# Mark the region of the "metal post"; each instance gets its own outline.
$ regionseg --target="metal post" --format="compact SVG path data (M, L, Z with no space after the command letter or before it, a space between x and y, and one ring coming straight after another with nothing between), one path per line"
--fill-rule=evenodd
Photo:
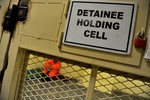
M96 66L92 66L92 71L91 72L90 79L89 86L87 91L86 100L92 100L92 97L94 90L96 80L98 69L98 67Z

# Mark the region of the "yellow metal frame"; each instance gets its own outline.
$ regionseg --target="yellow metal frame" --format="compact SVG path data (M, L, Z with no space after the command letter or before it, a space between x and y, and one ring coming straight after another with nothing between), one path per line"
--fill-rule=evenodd
M87 56L80 54L87 51L81 50L78 50L78 48L73 48L73 49L66 47L61 44L61 40L62 38L66 20L66 16L69 2L69 0L32 0L31 3L39 3L45 4L47 5L52 3L53 4L59 4L63 5L62 18L61 16L60 24L57 35L55 39L48 40L47 37L42 38L38 37L29 36L28 31L24 29L25 25L30 21L30 15L29 17L25 23L18 23L15 33L11 42L11 46L9 52L9 58L8 67L5 73L4 80L3 80L1 92L0 97L1 100L16 100L17 98L15 93L17 93L19 87L18 87L21 77L23 65L25 61L26 55L26 50L31 50L36 51L50 55L64 58L72 60L86 63L95 66L99 65L103 67L126 72L134 74L141 75L146 77L150 77L150 63L149 63L145 60L143 56L144 56L143 50L135 48L133 49L137 49L133 51L139 52L140 59L139 56L138 58L139 66L130 64L129 63L125 64L120 63L113 61L105 59L102 59L95 57L88 56L88 54L94 53L93 51L91 52L87 52ZM147 9L149 5L149 0L145 0L145 2L142 0L134 0L139 3L138 4L138 5L142 5L144 6L140 6L139 10L144 8L145 6L147 10L141 11L139 12L144 12L144 14L149 17L145 17L146 19L142 19L144 15L139 15L138 20L139 25L138 27L145 27L146 30L146 28L147 18L149 19L149 24L150 22L150 14L147 13L150 9ZM91 77L91 81L95 80L97 69L97 67L93 67L93 73ZM102 57L103 57L107 58L109 55L101 53ZM3 32L6 33L6 37L2 40L6 41L8 39L7 32ZM93 88L93 84L96 84L94 83L90 83L90 88ZM114 59L115 56L110 55L111 59ZM88 90L88 94L92 95L92 92ZM119 56L116 60L121 60ZM14 3L18 0L14 0L13 4ZM32 4L31 4L30 9L32 9ZM140 26L140 23L143 23L142 26ZM134 62L134 59L132 59L132 62ZM46 26L40 26L43 27L48 27ZM137 56L138 55L131 55L133 56ZM137 29L135 33L139 30ZM25 31L27 33L22 33ZM98 53L94 54L96 56L97 54ZM33 27L35 26L30 26ZM67 52L70 51L72 52Z
M102 67L110 68L116 70L132 73L149 77L150 76L149 72L150 68L147 66L150 66L150 65L143 57L143 49L141 48L135 48L134 45L132 45L131 55L127 56L109 53L98 51L89 50L81 48L79 48L71 46L67 46L62 44L62 39L66 22L66 15L68 7L69 0L64 1L61 2L63 6L64 5L62 16L60 20L60 26L58 30L57 36L55 36L55 39L51 39L47 40L47 38L43 37L44 38L40 38L39 35L44 34L44 32L39 34L35 33L38 34L35 36L31 34L29 36L28 34L32 32L31 29L29 30L26 28L28 25L32 27L32 24L28 24L31 16L29 16L29 18L25 24L23 24L19 26L23 29L18 33L21 33L20 47L23 48L48 54L61 57L70 59L78 61L95 65L97 65L101 64ZM149 6L149 0L145 0L144 2L140 0L131 1L133 2L137 2L138 6L137 18L135 30L134 35L133 44L134 42L135 37L136 39L136 33L139 32L139 31L142 26L146 30L147 21L149 14L148 16ZM56 33L51 30L52 33L49 34L51 34ZM32 2L33 4L36 3L34 0ZM49 2L49 4L51 3L53 2ZM43 26L44 28L46 27L44 26ZM32 10L32 5L31 8ZM57 27L57 22L56 25ZM125 0L127 1L129 0Z

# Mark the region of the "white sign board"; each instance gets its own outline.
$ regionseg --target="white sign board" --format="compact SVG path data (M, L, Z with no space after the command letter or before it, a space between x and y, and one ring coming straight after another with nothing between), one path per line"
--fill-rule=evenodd
M104 1L104 0L100 2L100 0L96 1L90 0L92 1L78 0L72 0L70 5L66 28L64 37L63 39L63 43L66 44L74 46L82 47L87 48L106 51L121 54L130 54L130 51L132 42L136 13L137 4L127 2L126 3L116 2L108 2Z

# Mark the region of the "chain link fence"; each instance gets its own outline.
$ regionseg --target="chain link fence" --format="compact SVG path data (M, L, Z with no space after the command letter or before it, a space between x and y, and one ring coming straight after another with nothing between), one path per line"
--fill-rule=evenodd
M43 54L32 52L30 52L29 59L27 64L28 65L24 67L24 74L21 76L23 77L21 81L19 93L18 98L22 100L85 100L87 95L86 96L89 85L92 68L90 65L64 59L51 56ZM108 69L106 69L99 67L93 94L92 99L93 100L150 100L150 79L148 78L143 77L120 72ZM42 76L42 72L44 67L44 62L50 59L57 60L61 61L61 65L60 72L55 78L50 78L48 75Z

